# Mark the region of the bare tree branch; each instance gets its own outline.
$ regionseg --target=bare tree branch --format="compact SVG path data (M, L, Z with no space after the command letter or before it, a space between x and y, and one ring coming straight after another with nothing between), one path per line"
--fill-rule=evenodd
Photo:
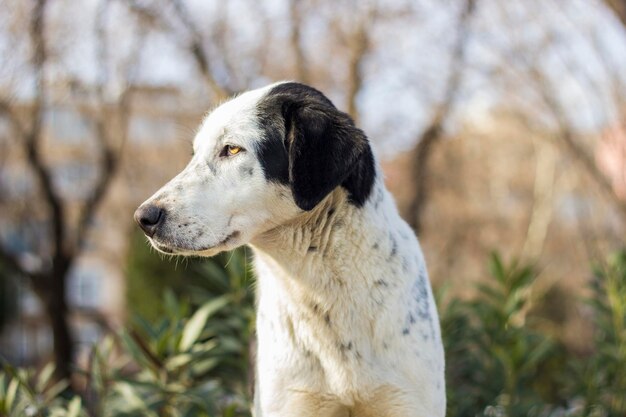
M560 144L570 155L573 159L589 176L600 188L601 192L611 201L620 212L622 217L626 219L626 203L616 194L610 181L601 171L597 165L591 153L586 150L576 138L576 134L571 128L571 123L567 120L566 113L553 93L551 85L542 73L534 67L528 69L530 85L534 85L539 95L556 124L558 129L558 139Z
M604 0L604 2L615 14L621 22L626 29L626 0Z
M235 92L219 83L214 76L211 70L208 57L203 46L203 38L202 34L192 19L184 3L179 0L169 0L177 17L183 24L189 32L189 39L186 43L178 39L190 53L194 60L205 82L218 101L226 98ZM139 16L152 26L160 29L165 28L169 31L174 32L160 12L140 4L135 0L123 0L130 11Z
M363 85L363 72L362 65L370 48L370 42L369 31L372 29L367 25L371 23L371 18L374 13L368 13L368 18L362 18L351 39L351 53L348 67L347 92L347 111L353 118L358 125L359 119L359 115L357 107L357 96Z
M118 134L122 137L116 149L112 146L107 127L112 123L108 120L111 115L107 108L106 101L104 97L104 88L108 80L107 57L108 51L104 24L108 9L108 2L104 2L98 16L95 29L100 73L100 82L96 89L96 93L100 109L96 116L95 129L100 152L100 160L99 178L90 195L84 203L78 223L75 242L75 250L80 251L83 247L89 225L92 221L120 165L122 151L127 141L128 126L130 117L130 98L132 93L131 80L133 76L130 71L133 66L144 34L139 34L134 50L131 54L133 62L129 63L125 76L125 85L123 91L120 95L115 107L119 124Z
M443 134L443 126L446 119L453 107L462 79L465 68L465 53L471 18L476 7L477 0L465 0L463 8L458 18L456 39L453 48L448 77L445 86L443 99L436 107L427 126L418 139L415 148L413 149L412 178L415 188L415 193L409 206L409 217L408 222L417 233L421 232L422 213L428 197L428 163L434 146L441 138Z
M553 201L556 178L556 168L558 155L553 145L539 138L533 137L533 141L535 150L535 174L533 190L533 203L528 223L526 237L521 252L521 258L533 261L537 259L542 253L550 224L553 214Z
M213 75L210 68L208 58L204 50L201 33L191 18L185 4L180 0L170 0L173 5L178 17L184 24L190 33L190 42L188 47L197 64L206 83L213 92L218 100L222 100L234 93L224 86L220 85Z
M302 35L301 31L302 21L302 4L303 0L290 0L289 3L290 29L290 34L289 39L291 47L295 60L295 71L297 80L304 83L310 83L307 61L302 42Z

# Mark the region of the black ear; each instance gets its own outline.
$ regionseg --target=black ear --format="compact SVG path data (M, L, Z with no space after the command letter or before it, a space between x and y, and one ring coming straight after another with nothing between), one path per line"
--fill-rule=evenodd
M311 210L327 195L338 186L343 185L347 188L351 199L355 202L362 204L369 194L373 181L374 171L373 160L367 138L361 130L355 127L354 123L348 115L336 109L333 104L316 90L310 89L322 97L311 94L296 100L286 100L283 105L283 116L285 120L286 136L289 158L289 179L296 204L304 210Z

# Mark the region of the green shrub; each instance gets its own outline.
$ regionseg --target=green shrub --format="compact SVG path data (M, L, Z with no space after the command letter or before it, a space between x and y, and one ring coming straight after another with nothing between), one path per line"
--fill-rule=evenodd
M447 361L448 403L448 416L498 415L515 416L537 415L546 411L544 405L552 398L545 398L548 394L542 386L555 384L557 375L553 371L557 368L564 351L553 338L533 329L533 318L528 312L532 286L535 276L532 267L519 265L515 262L505 266L498 255L493 254L490 262L491 280L477 285L478 294L475 299L468 301L453 299L441 310L441 321Z
M51 381L53 367L49 365L38 373L5 365L0 375L0 416L107 417L249 416L250 399L246 392L248 369L248 346L253 326L253 297L250 290L251 277L244 250L192 265L194 277L179 296L168 290L164 298L162 319L150 321L137 317L120 335L109 335L93 351L87 368L76 372L87 381L79 397L68 392L66 383ZM491 279L477 286L477 296L470 300L452 298L440 304L443 336L446 349L449 416L539 416L614 417L626 415L626 251L610 258L606 265L596 268L592 283L592 294L588 301L596 330L592 346L594 353L591 357L577 356L567 351L556 338L538 324L544 300L531 298L535 275L532 268L515 262L505 263L495 254L490 261Z
M82 417L87 416L86 411L83 406L81 397L75 395L69 401L61 395L69 385L66 381L52 381L54 365L50 364L45 367L36 375L33 371L22 369L17 369L7 364L3 365L4 372L0 372L0 416L15 417L22 416L42 417L46 416L55 417Z
M171 290L166 290L160 308L160 319L150 321L136 314L127 328L118 334L108 336L92 350L88 367L76 372L87 381L81 397L70 395L67 382L52 384L50 366L37 374L32 371L14 370L8 363L0 377L0 416L123 417L249 416L249 399L247 395L248 351L249 338L252 331L253 297L249 289L251 277L244 249L190 265L184 288L177 288L178 296Z
M571 395L582 399L581 414L589 415L622 417L626 415L626 251L622 251L610 257L605 265L594 267L594 276L591 284L592 294L587 301L593 312L592 319L595 327L593 356L583 361L578 361L573 364L575 375L570 389Z

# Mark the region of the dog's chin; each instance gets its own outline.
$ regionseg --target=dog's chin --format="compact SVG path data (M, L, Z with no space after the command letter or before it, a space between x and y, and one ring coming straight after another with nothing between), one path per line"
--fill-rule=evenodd
M197 256L208 257L213 256L221 252L233 249L240 245L238 243L240 237L240 233L235 231L216 244L207 246L193 247L182 247L177 245L173 245L168 242L164 242L156 238L148 238L151 244L157 251L167 255L190 256Z

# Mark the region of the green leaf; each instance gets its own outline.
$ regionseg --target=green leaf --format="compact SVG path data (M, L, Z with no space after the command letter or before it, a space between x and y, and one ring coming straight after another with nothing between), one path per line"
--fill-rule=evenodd
M141 411L146 413L150 412L150 415L155 415L149 410L147 405L137 393L130 384L122 382L117 384L115 388L118 393L123 397L127 405L131 407L131 409L141 410Z
M68 407L68 411L66 417L78 417L79 414L81 410L81 399L79 396L75 396L70 402Z
M226 296L222 296L210 301L206 303L199 309L196 312L186 324L184 328L181 340L179 346L179 351L187 351L199 337L209 317L229 303L229 298Z
M219 364L219 360L216 358L211 358L192 364L192 370L195 376L200 376L206 374L213 369Z
M53 385L53 386L46 391L44 397L44 403L48 404L51 401L61 394L69 385L68 381L65 380L61 380Z
M37 383L35 387L37 392L43 392L46 386L50 381L50 379L55 369L55 365L52 361L43 368L39 375L37 379Z
M174 371L179 368L189 363L193 359L193 355L188 353L184 353L172 357L168 359L165 365L168 371Z
M492 252L490 261L489 266L490 271L493 277L497 279L500 283L504 283L506 280L506 273L500 255L496 252Z
M13 403L16 397L17 389L19 385L19 381L15 378L10 381L5 399L5 407L6 411L10 411L12 409Z

